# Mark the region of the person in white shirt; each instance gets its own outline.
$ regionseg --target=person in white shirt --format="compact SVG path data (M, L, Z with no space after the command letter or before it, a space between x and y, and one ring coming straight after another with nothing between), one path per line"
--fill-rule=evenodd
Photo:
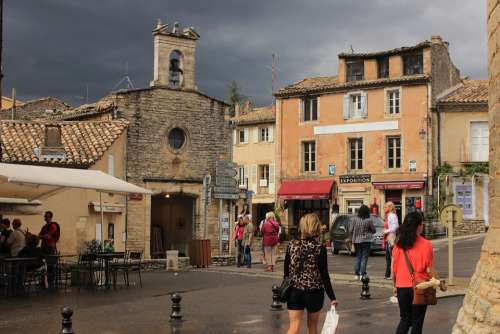
M386 253L386 266L385 279L391 279L391 272L392 250L393 246L395 242L396 236L399 226L398 217L396 213L396 209L393 202L389 202L391 201L385 203L384 209L385 213L384 232L384 245Z
M6 245L10 247L10 255L14 257L18 256L21 251L26 247L26 240L25 233L21 230L21 226L22 224L20 220L20 219L15 218L12 223L13 227L13 231L10 235L6 242Z

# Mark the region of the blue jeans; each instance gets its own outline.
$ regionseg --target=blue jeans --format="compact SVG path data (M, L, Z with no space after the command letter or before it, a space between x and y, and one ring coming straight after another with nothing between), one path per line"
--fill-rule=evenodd
M248 266L246 267L250 268L252 263L251 250L249 245L245 246L244 250L243 265Z
M355 269L355 275L361 276L366 275L366 271L368 258L370 254L371 248L371 242L363 242L361 243L356 243L354 244L356 253L356 261L354 271Z

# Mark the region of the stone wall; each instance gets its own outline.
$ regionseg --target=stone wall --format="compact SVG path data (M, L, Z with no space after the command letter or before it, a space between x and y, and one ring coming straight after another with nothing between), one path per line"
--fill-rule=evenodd
M454 236L459 236L477 234L485 232L485 222L482 220L465 220L461 223L456 225L454 229Z
M177 90L161 87L151 88L116 93L113 98L117 106L117 117L126 119L130 122L128 130L127 161L127 181L152 190L155 194L166 193L180 193L193 197L195 204L193 238L203 237L204 205L202 198L203 178L206 174L210 174L215 182L215 168L217 160L231 160L231 134L226 116L226 104L194 91ZM128 202L127 214L128 230L127 248L144 249L147 257L150 251L151 198L147 196L141 200ZM208 208L208 232L213 250L218 249L218 219L219 201L213 199ZM167 135L172 128L181 128L186 133L187 141L179 151L172 150L168 144Z
M454 334L491 334L500 332L500 148L500 100L500 0L489 0L487 13L488 17L488 53L489 75L489 100L490 136L490 227L481 251L480 259L473 276L463 305L459 312L456 325L453 330Z
M432 105L434 106L437 96L444 91L460 83L460 71L456 68L451 59L448 48L447 42L442 41L440 37L433 37L432 42L431 51L432 57L431 55L432 95Z

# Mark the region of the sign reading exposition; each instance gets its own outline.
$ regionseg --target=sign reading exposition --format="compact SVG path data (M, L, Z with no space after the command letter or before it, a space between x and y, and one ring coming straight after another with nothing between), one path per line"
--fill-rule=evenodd
M370 183L371 181L371 175L369 174L358 174L354 175L343 175L339 176L339 181L341 184L358 183Z

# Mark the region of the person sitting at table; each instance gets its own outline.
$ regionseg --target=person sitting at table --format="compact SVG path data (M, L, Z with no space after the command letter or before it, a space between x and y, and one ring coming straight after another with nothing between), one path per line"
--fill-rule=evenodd
M10 255L13 257L17 257L26 246L26 242L25 233L21 229L21 224L22 226L21 219L14 219L12 224L14 229L7 240L6 243L7 246L10 247Z
M113 239L109 239L111 240L105 240L104 243L103 248L103 252L108 253L113 253L115 251L114 248L114 243Z
M10 228L11 224L9 219L7 218L2 218L0 222L0 253L9 253L9 248L6 244L6 242L12 232Z

